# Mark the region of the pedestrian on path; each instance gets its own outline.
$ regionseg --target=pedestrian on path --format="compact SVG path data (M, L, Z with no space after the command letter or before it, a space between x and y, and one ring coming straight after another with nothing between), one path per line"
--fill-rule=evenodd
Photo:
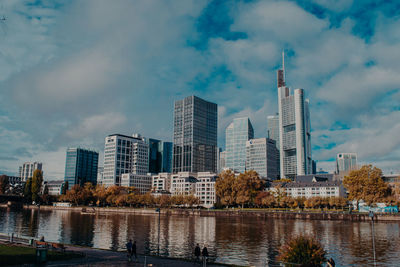
M126 243L127 253L128 261L131 261L132 259L132 250L133 246L131 238L127 244Z
M194 253L194 254L196 258L196 261L200 261L201 250L199 245L198 242L195 248Z
M132 247L132 253L135 257L135 261L137 262L138 261L136 249L137 249L136 242L135 240Z
M207 262L207 259L209 255L208 256L208 251L206 246L204 246L202 251L203 261L204 263Z
M327 262L327 266L330 267L335 267L335 260L334 262L333 258L330 258Z

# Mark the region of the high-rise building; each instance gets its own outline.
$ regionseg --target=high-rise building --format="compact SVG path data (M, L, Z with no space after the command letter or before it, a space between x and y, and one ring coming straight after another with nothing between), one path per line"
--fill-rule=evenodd
M42 163L38 162L26 162L21 166L19 168L19 176L23 182L25 182L30 178L32 178L34 170L36 170L37 169L42 171Z
M339 174L345 172L349 172L349 171L357 169L357 154L355 153L338 153L336 159L336 173Z
M66 158L65 173L64 182L68 182L68 189L70 189L77 184L81 186L88 182L92 183L93 185L97 184L98 158L99 155L98 152L86 149L80 148L68 148L66 154Z
M104 168L105 167L99 166L98 165L97 176L97 184L102 185L103 176Z
M277 148L279 149L279 126L279 115L277 112L275 115L271 115L267 117L267 137L271 139L276 141Z
M239 172L244 172L246 169L246 142L249 140L254 138L254 131L251 123L248 117L241 118L235 118L231 124L226 128L226 159L225 163L226 167Z
M104 165L103 177L102 184L106 186L117 185L121 185L121 175L125 173L142 174L144 175L148 173L149 167L149 146L140 135L135 135L129 136L118 134L114 134L106 137L105 140Z
M173 172L197 172L206 171L217 172L217 104L209 102L195 96L190 96L181 100L175 101L174 108L174 117L173 162Z
M295 89L293 94L291 94L291 90L285 86L285 82L284 63L282 70L278 71L278 93L279 121L279 140L280 144L279 148L280 154L280 173L281 177L294 179L296 175L312 174L311 142L310 125L309 100L305 98L305 94L303 89ZM283 76L283 81L279 81L280 80Z
M246 154L247 170L253 170L257 172L261 177L266 178L270 178L274 180L279 178L279 174L278 155L276 145L276 141L268 138L259 138L257 139L252 139L246 142Z
M173 148L172 142L164 142L160 140L149 138L145 138L146 143L149 145L149 173L172 172L172 146Z

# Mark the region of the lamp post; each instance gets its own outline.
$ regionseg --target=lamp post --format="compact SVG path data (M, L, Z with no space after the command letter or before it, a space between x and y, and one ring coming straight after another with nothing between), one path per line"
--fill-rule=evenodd
M374 213L371 209L369 212L369 217L371 218L372 232L372 236L373 252L374 262L374 266L376 266L376 257L375 248L374 231Z
M161 211L159 207L158 209L157 207L156 212L158 212L158 241L157 254L159 257L160 253L160 211Z

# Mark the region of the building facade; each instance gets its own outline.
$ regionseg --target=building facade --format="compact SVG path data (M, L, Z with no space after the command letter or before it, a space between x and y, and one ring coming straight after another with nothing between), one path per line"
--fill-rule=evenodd
M268 138L260 138L256 139L252 139L246 142L246 154L247 170L252 170L256 171L259 175L265 179L268 178L274 180L279 178L278 151L276 147L276 141Z
M267 136L268 138L276 141L276 145L278 150L279 148L280 141L279 136L279 113L274 114L276 115L271 115L267 117Z
M309 100L305 98L305 94L303 89L295 89L292 95L290 88L285 86L284 75L284 69L278 71L278 87L278 96L279 118L279 134L280 168L280 177L294 179L296 175L312 174L311 140L311 133L309 105ZM282 75L279 71L283 71ZM279 81L283 76L283 80Z
M125 173L121 175L121 186L130 187L134 187L139 190L139 194L144 194L151 191L152 185L152 179L151 175L146 175L130 173Z
M157 192L167 191L170 192L171 188L172 174L170 173L160 173L156 175L153 175L152 178L152 191Z
M187 172L180 172L172 175L170 193L173 195L195 195L196 186L197 178L196 180L196 175L195 173Z
M252 125L248 117L244 117L242 118L235 118L231 124L226 128L226 152L225 167L235 171L242 172L246 171L246 142L249 140L254 138L254 131Z
M45 183L44 181L45 188L46 186L48 190L48 194L53 196L57 196L62 194L62 189L65 184L65 182L63 181L46 181Z
M98 159L99 155L96 151L80 148L67 148L66 159L65 171L64 182L68 182L68 189L70 189L76 184L82 186L86 183L89 182L96 186L97 182Z
M104 167L102 184L106 186L117 185L121 185L121 178L122 174L127 173L146 175L148 173L149 163L148 164L149 151L148 144L138 135L127 136L119 134L115 134L105 137L104 163Z
M341 182L335 181L328 181L322 182L315 181L311 182L305 182L299 183L295 182L285 183L281 183L281 188L285 191L287 196L295 198L300 197L308 198L315 197L345 197L346 195L345 190ZM274 182L270 188L271 193L277 192L276 184Z
M173 172L191 172L208 171L217 172L217 104L209 102L195 96L190 96L180 100L176 101L174 105L174 117L173 160Z
M145 138L146 143L149 145L149 172L154 174L162 172L172 172L172 154L173 146L172 142L164 142L160 140L149 138Z
M43 171L42 168L42 163L40 162L26 162L21 166L19 168L19 175L21 178L23 182L25 182L30 178L32 178L34 170L38 169L39 170Z
M195 185L195 195L199 200L199 204L204 207L209 208L213 206L217 202L217 198L215 188L215 183L218 176L214 173L208 172L200 172L198 173L197 174L197 181Z
M355 153L338 153L336 159L336 173L339 174L345 172L349 172L352 170L358 169L357 168L357 154Z

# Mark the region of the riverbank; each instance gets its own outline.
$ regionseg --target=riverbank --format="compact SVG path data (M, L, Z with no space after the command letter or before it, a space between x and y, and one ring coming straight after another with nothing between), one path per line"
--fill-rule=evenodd
M231 209L221 210L187 209L161 209L161 215L170 216L190 216L213 217L248 217L248 216L268 219L266 218L289 219L316 220L331 220L354 221L370 221L371 219L367 213L358 213L358 212L350 214L348 212L336 211L281 211L261 209ZM90 214L105 213L125 213L145 215L148 214L159 214L154 208L129 208L125 207L121 208L113 207L64 207L44 206L40 206L40 210L67 210ZM400 214L375 214L374 219L376 221L400 221ZM39 206L29 205L24 205L23 209L39 209Z

